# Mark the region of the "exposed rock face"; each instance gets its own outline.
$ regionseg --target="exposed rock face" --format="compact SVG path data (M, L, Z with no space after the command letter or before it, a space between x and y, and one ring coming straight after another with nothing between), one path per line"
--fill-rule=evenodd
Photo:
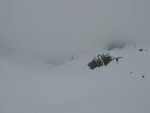
M94 69L97 67L99 67L103 66L103 65L102 61L95 58L88 64L88 67L93 70Z
M140 50L139 48L139 51L143 51L142 47Z
M106 66L113 60L112 56L108 55L110 54L104 54L106 55L102 54L101 57L102 60L104 65Z
M108 52L107 54L105 54L99 55L90 62L89 61L88 67L92 70L98 67L105 66L106 66L111 62L114 60L116 60L116 62L118 62L120 58L123 58L121 57L117 57L115 58L110 55L109 54Z

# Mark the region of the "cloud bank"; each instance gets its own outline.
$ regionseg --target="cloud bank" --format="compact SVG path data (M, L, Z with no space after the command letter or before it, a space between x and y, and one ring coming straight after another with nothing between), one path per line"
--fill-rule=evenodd
M12 0L0 0L0 14L1 18L0 23L0 47L9 50L15 51L21 54L28 54L40 57L53 59L67 55L91 51L102 46L106 41L115 38L119 38L132 39L137 40L145 44L149 44L150 40L150 21L150 4L149 0L86 0Z

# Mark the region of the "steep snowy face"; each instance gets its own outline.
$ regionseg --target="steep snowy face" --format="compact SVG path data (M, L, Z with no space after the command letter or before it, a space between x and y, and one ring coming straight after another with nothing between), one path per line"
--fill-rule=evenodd
M150 79L149 72L150 62L149 58L150 54L150 48L144 47L142 46L143 51L139 51L139 47L126 48L122 50L116 50L110 51L110 54L114 56L122 56L123 58L118 62L112 62L105 67L96 68L95 70L90 70L86 65L97 53L91 53L88 55L78 56L78 58L65 63L65 64L55 67L51 68L37 69L25 68L25 67L1 60L0 61L0 100L0 112L3 113L101 113L142 113L140 112L149 113L150 111L150 92L149 88L150 84Z
M140 40L140 42L150 42L149 37L150 21L149 23L150 17L149 13L150 7L150 2L145 0L144 1L134 0L99 0L101 1L93 0L57 0L58 1L52 0L49 1L45 0L20 0L22 1L16 0L0 0L0 13L1 17L0 24L0 46L6 48L18 51L21 53L32 54L42 57L50 58L54 60L54 58L59 59L58 56L62 57L65 56L76 53L81 53L94 50L99 47L110 38L133 38L137 41Z
M148 0L0 0L0 113L150 113L150 87L150 75L149 77L150 69L150 46L150 21L150 1ZM108 53L115 57L124 57L118 62L111 62L106 66L98 66L101 68L95 68L94 70L90 70L87 65L96 55ZM102 50L106 43L110 43L113 39L131 40L137 44L131 47L126 46L124 49L120 50L115 49L111 51ZM138 44L142 45L149 45L147 46L139 46Z

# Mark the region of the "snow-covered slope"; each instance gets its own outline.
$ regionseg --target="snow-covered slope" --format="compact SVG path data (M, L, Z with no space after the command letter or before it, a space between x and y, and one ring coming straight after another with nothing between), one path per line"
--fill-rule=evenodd
M118 62L112 62L106 67L97 68L94 70L90 70L87 66L90 60L99 53L90 53L87 55L79 55L73 60L67 62L61 65L42 68L31 68L0 59L0 113L149 113L150 111L150 60L150 47L145 47L143 52L138 51L139 48L127 47L122 50L114 50L109 53L114 56L119 56L124 57Z

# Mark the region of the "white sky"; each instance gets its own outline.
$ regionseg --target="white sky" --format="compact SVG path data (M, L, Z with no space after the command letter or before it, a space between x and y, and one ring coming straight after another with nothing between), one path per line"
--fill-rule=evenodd
M149 44L150 40L150 12L150 0L0 0L0 47L10 49L21 52L32 53L32 54L44 57L45 56L53 58L59 56L64 56L64 54L73 54L78 52L89 51L99 47L107 40L111 38L126 38L130 39L134 38L145 43Z

